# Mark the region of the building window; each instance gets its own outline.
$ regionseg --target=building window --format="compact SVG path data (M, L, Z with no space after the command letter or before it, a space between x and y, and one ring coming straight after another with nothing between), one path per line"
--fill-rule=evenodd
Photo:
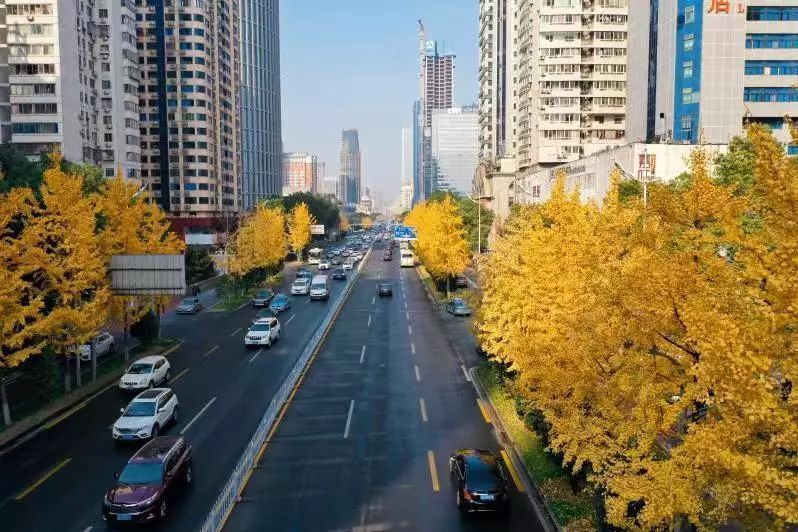
M694 96L693 89L688 87L682 89L682 103L685 104L689 104L694 102Z
M58 133L58 123L40 122L27 122L23 123L14 123L12 130L14 134L53 134Z
M749 6L747 9L747 20L752 21L798 21L798 7L777 7L755 6Z
M683 47L684 51L691 51L694 49L695 39L694 34L686 34L684 37Z
M791 34L785 33L783 34L748 34L746 37L746 48L750 49L767 48L765 49L776 48L798 48L798 34Z
M746 87L744 90L744 101L749 102L798 102L798 89L790 87Z
M684 23L686 24L693 23L695 20L695 6L686 6L684 12Z

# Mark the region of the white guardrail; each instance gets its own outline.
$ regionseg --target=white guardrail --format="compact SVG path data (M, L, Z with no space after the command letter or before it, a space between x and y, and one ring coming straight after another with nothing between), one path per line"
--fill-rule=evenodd
M312 355L319 345L332 321L346 300L371 252L371 247L360 263L355 273L351 276L344 291L338 297L322 323L307 345L288 376L274 397L229 479L220 494L201 528L201 532L215 532L220 531L239 496L249 472L255 465L255 459L285 402L307 365Z

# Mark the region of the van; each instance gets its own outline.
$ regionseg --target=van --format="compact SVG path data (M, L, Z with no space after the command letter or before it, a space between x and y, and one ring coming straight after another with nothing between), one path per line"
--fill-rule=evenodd
M327 275L315 275L311 281L310 294L311 300L326 300L329 298L330 290Z

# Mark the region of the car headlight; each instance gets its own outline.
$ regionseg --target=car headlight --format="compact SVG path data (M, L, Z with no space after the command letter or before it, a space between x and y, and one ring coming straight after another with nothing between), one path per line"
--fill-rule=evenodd
M146 436L147 435L150 433L150 428L147 427L143 427L137 430L137 435L142 435Z

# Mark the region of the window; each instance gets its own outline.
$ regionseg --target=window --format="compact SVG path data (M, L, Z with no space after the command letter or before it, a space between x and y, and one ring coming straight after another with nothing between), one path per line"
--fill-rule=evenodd
M685 35L684 36L683 47L684 51L693 51L695 42L695 38L694 34L687 34Z
M104 142L108 143L112 143L113 141L113 134L109 133L105 133L104 136Z
M686 6L684 12L684 23L686 24L693 23L695 20L695 6Z
M778 75L793 76L798 75L798 61L790 60L779 61L755 60L750 60L745 62L745 75L770 75L774 76Z
M40 122L28 122L24 123L13 123L13 134L53 134L58 133L58 123Z
M688 87L682 89L682 103L685 104L693 103L693 89Z
M768 49L773 48L798 48L798 34L792 34L784 33L782 34L748 34L746 37L746 48L751 49L764 48Z
M692 78L693 76L693 61L685 61L683 64L683 78Z
M798 90L791 87L746 87L744 90L744 101L749 102L798 102Z
M747 20L752 21L798 21L798 7L777 7L755 6L749 6L747 10Z

